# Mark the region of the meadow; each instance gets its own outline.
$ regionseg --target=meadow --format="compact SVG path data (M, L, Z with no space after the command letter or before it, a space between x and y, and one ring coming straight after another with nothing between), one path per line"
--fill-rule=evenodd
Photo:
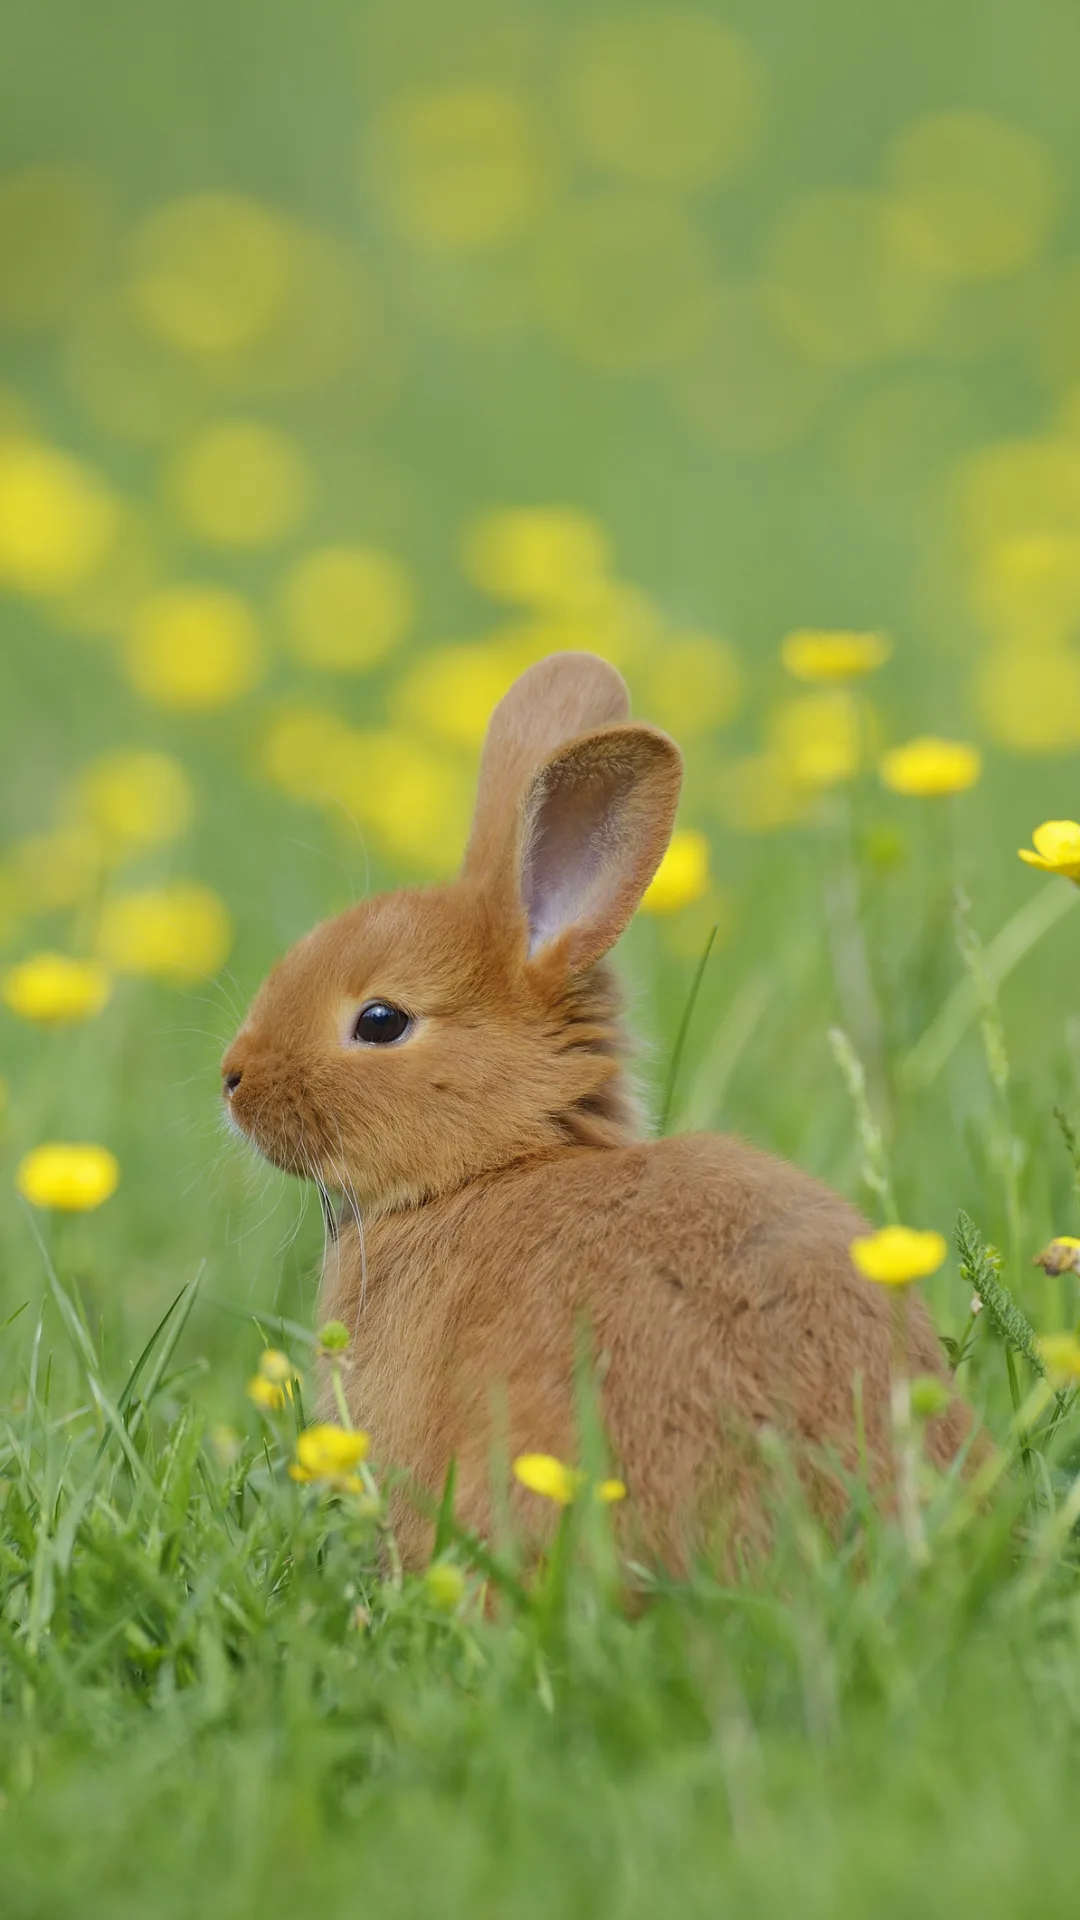
M0 139L0 1911L4 1916L380 1914L608 1915L1073 1913L1071 1825L1080 1747L1080 826L1080 144L1074 97L1080 29L1052 0L866 10L847 0L592 8L498 0L151 9L18 0L7 20ZM922 1287L962 1386L997 1445L976 1490L923 1462L924 1381L896 1402L905 1499L883 1517L856 1481L842 1538L826 1538L787 1485L768 1566L736 1580L618 1568L607 1509L569 1501L548 1563L527 1573L507 1538L484 1547L442 1516L431 1568L402 1575L378 1503L385 1462L301 1465L319 1357L349 1361L314 1309L323 1228L317 1200L225 1137L217 1062L263 972L299 933L369 891L449 875L461 855L486 717L523 666L566 646L601 652L687 752L686 794L672 851L618 954L655 1129L726 1128L791 1158L859 1201L871 1222L941 1237Z

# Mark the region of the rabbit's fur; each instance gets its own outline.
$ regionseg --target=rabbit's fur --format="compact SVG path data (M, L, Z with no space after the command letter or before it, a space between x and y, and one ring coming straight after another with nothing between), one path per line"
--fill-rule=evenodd
M380 1463L405 1469L431 1500L456 1459L458 1518L481 1533L491 1524L494 1462L528 1451L576 1458L574 1365L583 1335L590 1341L613 1462L631 1491L625 1522L643 1553L680 1567L716 1523L736 1550L766 1539L763 1429L785 1435L812 1504L833 1516L844 1502L835 1460L855 1469L862 1458L886 1498L891 1480L890 1374L902 1347L906 1369L944 1374L940 1350L921 1299L895 1297L857 1275L847 1249L865 1225L852 1207L798 1170L734 1139L700 1134L647 1142L625 1067L627 1048L614 979L603 957L629 921L669 841L682 774L678 749L659 731L629 721L625 686L613 668L587 654L554 655L523 675L496 709L485 744L474 825L461 878L448 885L379 896L314 929L271 972L223 1063L230 1116L271 1161L341 1196L339 1236L327 1249L320 1313L349 1327L349 1407ZM359 1010L375 999L406 1010L415 1023L394 1045L363 1044L352 1037ZM970 1422L956 1399L928 1428L930 1457L944 1465L960 1450ZM394 1517L406 1562L422 1563L431 1535L418 1503L399 1497ZM505 1484L500 1490L532 1526L544 1502Z

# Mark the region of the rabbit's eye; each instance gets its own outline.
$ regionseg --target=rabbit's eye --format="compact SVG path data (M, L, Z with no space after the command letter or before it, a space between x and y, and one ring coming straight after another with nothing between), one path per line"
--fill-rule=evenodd
M388 1003L376 1000L369 1003L359 1013L353 1031L354 1040L368 1044L386 1044L399 1040L407 1031L411 1023L409 1015L401 1009Z

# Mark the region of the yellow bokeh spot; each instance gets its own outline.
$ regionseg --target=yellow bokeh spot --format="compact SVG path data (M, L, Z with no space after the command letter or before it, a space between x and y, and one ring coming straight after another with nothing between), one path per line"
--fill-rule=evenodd
M645 892L641 904L643 912L659 915L674 912L701 899L708 889L710 846L705 835L693 829L679 829L674 834L657 871Z
M257 753L258 771L273 785L295 799L319 800L328 798L328 769L338 764L356 736L339 714L312 707L292 705L281 709L267 723L260 740Z
M29 956L7 971L0 982L0 992L7 1006L22 1019L49 1025L67 1025L91 1018L102 1010L110 997L111 983L107 972L98 962L78 959L61 953L43 952Z
M390 714L395 721L473 749L482 742L491 713L524 664L514 650L499 646L463 644L443 647L425 654L405 675L390 694Z
M185 768L175 759L162 753L136 749L103 756L84 771L76 786L76 810L107 848L120 855L171 841L182 835L190 823L193 810L193 788Z
M119 527L119 507L112 494L87 467L59 450L31 440L8 439L0 441L0 583L31 595L55 596L71 592L92 576L105 557Z
M16 1172L16 1189L30 1204L41 1209L61 1211L90 1211L103 1204L116 1190L120 1177L119 1163L109 1149L95 1144L47 1143L34 1149L21 1159Z
M738 711L742 689L742 670L735 648L721 638L706 634L664 634L645 655L633 677L636 705L649 721L685 739L700 737L730 722Z
M262 648L255 620L244 599L224 589L195 585L165 588L147 598L135 609L126 654L127 675L136 691L151 704L179 712L212 711L237 700L256 684L262 673Z
M893 144L889 158L889 179L900 201L912 210L933 236L946 271L960 279L986 280L1016 272L1041 250L1052 219L1055 197L1052 166L1046 150L1027 132L979 113L954 112L929 117L905 129Z
M773 303L760 288L731 287L719 290L711 300L699 335L670 371L676 404L685 423L698 437L725 452L767 453L796 441L812 422L824 391L822 372L797 351L780 322Z
M144 328L122 292L113 289L100 295L80 312L64 343L64 368L70 389L88 418L106 431L133 442L152 442L172 436L187 426L201 396L190 362Z
M712 259L702 233L682 206L662 199L610 193L568 206L545 236L536 271L536 297L542 318L563 348L587 364L625 375L669 363L690 347L707 325L713 288Z
M746 159L760 122L762 85L757 63L744 43L701 7L666 6L647 9L628 8L585 23L570 42L565 89L574 131L582 150L594 164L638 183L665 188L691 188L730 177Z
M924 224L900 204L863 192L829 192L808 195L795 201L781 216L768 239L765 276L777 321L792 341L807 357L824 365L867 364L908 351L925 339L932 325L940 297L940 266L936 244Z
M945 1238L935 1231L919 1231L896 1225L891 1225L852 1241L850 1251L853 1263L865 1278L882 1285L904 1285L937 1272L947 1258L948 1248Z
M232 924L227 909L215 893L197 883L178 883L116 895L104 901L98 927L97 948L104 961L118 972L156 977L178 982L215 975L226 960L233 940Z
M52 832L27 836L12 843L8 851L8 870L16 898L28 911L49 911L82 905L89 900L100 882L103 850L97 834L82 826L63 826Z
M107 226L105 211L95 186L82 175L57 167L37 167L4 176L0 182L0 324L23 332L60 325L91 284L101 267Z
M96 567L62 595L55 595L50 604L50 612L57 625L74 632L112 640L129 625L135 606L157 586L163 567L151 523L126 506L120 509L113 536Z
M474 779L472 770L436 751L407 732L387 728L379 732L351 733L327 755L324 770L324 796L363 830L371 832L380 850L424 873L442 873L457 863L465 843L472 806Z
M975 666L973 676L974 707L979 720L992 739L1009 750L1037 754L1057 754L1080 744L1080 656L1070 650L1053 649L1034 653L1020 644L993 647Z
M1080 1384L1080 1341L1074 1333L1060 1332L1039 1337L1036 1344L1051 1384L1058 1389Z
M407 572L393 557L375 549L346 545L323 547L300 558L289 571L281 586L281 604L292 652L302 663L330 672L362 672L383 660L403 640L413 617L413 592Z
M838 630L798 629L785 636L780 648L782 664L793 677L811 683L843 683L864 677L880 668L890 657L893 648L890 640L881 633Z
M964 792L976 784L982 775L982 757L977 747L967 743L931 736L921 736L888 751L882 758L880 765L881 778L885 786L899 794L916 797L941 797Z
M595 597L603 586L610 558L609 542L602 526L588 514L566 507L497 508L479 516L466 531L461 552L466 575L492 598L549 609L572 608Z
M515 239L531 225L549 193L550 167L545 142L527 99L508 89L480 84L400 95L386 106L376 127L370 153L376 184L390 212L410 240L432 249L471 251L500 246Z
M174 456L167 477L167 491L175 511L190 531L208 544L225 547L256 548L278 542L302 521L313 490L309 464L301 449L283 433L259 423L239 420L221 422L205 429Z
M803 696L780 704L769 716L767 731L769 752L785 766L792 781L808 789L826 789L853 779L863 759L864 719L856 702L845 690Z
M238 196L208 193L171 201L151 214L137 227L131 246L130 289L135 309L148 330L171 347L198 355L217 355L245 347L269 329L283 300L288 270L288 230L284 222L257 202Z
M1076 534L1032 533L1011 537L977 554L971 586L971 600L985 631L995 639L1021 647L1054 647L1067 641L1080 624L1080 528Z
M779 752L766 752L742 757L722 765L717 772L714 789L717 810L724 823L739 832L764 833L777 831L800 820L807 809L807 788L795 775L788 761Z
M958 492L960 530L966 547L972 552L1029 537L1080 537L1080 444L1063 437L1044 437L994 443L983 448L966 462L959 475Z

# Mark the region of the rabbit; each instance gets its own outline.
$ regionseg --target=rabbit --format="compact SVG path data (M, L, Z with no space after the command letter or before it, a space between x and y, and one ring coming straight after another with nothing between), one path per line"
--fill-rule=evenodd
M370 1433L374 1460L407 1472L391 1502L403 1562L422 1566L432 1543L431 1512L453 1461L457 1520L483 1537L504 1505L526 1532L539 1530L548 1504L508 1479L506 1460L535 1451L572 1462L577 1452L575 1372L582 1334L590 1341L604 1432L628 1492L624 1524L639 1554L670 1570L685 1569L721 1528L727 1555L768 1550L768 1430L785 1438L813 1509L835 1523L845 1510L843 1467L864 1467L888 1501L894 1450L889 1397L901 1339L905 1370L949 1377L923 1301L896 1297L857 1274L848 1247L868 1227L854 1208L803 1172L737 1139L705 1134L649 1139L629 1072L620 993L606 956L632 917L672 835L683 766L678 748L661 730L630 720L627 687L614 667L587 652L550 655L521 675L495 709L483 746L475 814L460 876L448 884L378 895L315 927L270 972L222 1063L227 1117L271 1162L339 1196L339 1231L327 1243L319 1313L351 1330L345 1377L350 1417ZM951 1388L947 1408L927 1426L928 1455L942 1468L966 1448L970 1414Z

